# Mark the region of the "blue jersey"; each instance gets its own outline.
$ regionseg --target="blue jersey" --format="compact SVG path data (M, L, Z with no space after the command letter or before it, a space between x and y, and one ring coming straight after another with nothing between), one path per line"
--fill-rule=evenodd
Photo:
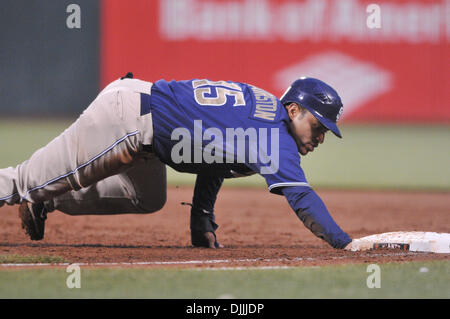
M252 172L263 176L271 192L285 196L296 214L315 235L325 240L334 248L343 248L352 240L334 221L320 198L309 186L300 165L300 156L294 139L289 132L289 117L283 105L274 95L254 86L237 82L215 81L197 79L185 81L159 81L153 84L150 98L149 109L143 108L141 113L151 112L153 121L153 149L160 160L178 171L199 174L197 180L194 201L197 206L212 210L215 200L215 195L221 184L217 178L247 175ZM206 191L200 191L204 186Z
M178 171L194 173L207 172L212 175L227 177L245 175L251 172L260 174L264 177L271 192L281 194L281 188L285 186L308 186L304 173L300 165L300 157L295 141L288 131L289 118L286 110L275 96L257 87L239 82L198 80L168 81L161 80L154 83L150 100L154 135L153 148L160 160Z

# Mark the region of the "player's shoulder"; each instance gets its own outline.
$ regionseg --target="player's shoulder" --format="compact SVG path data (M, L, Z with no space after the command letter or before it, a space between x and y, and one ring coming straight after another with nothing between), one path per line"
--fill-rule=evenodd
M166 85L188 85L194 88L204 86L220 86L229 88L242 90L247 89L254 95L257 94L263 94L267 96L271 96L277 99L275 95L261 88L256 85L239 81L229 80L221 80L206 78L194 78L190 79L186 79L182 80L172 79L171 80L161 79L155 82L156 86L161 84Z
M248 87L248 84L242 82L224 79L199 78L188 80L187 79L186 83L192 84L193 87L208 86L212 86L229 88L232 89L241 90L244 88Z

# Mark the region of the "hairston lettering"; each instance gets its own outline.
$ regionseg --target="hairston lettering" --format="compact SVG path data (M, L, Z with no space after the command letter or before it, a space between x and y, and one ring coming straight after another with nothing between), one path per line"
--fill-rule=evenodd
M177 164L184 163L205 163L209 164L214 163L228 163L260 163L260 174L273 174L277 172L279 168L279 128L270 128L270 140L269 142L268 128L258 128L250 127L245 130L242 128L225 128L225 137L222 129L211 127L203 129L202 120L194 120L193 138L189 129L182 127L173 130L171 136L171 141L179 141L172 147L171 154L172 161ZM193 149L194 154L192 154L192 145Z
M273 95L259 88L252 86L250 87L254 94L256 102L255 110L253 116L253 117L273 121L276 115L278 104L277 98Z

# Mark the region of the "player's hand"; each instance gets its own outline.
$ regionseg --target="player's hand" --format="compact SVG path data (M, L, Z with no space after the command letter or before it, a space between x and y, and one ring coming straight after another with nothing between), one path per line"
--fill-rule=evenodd
M215 231L219 226L215 223L215 218L214 213L201 209L196 208L192 205L190 218L191 240L193 247L218 248L224 247L218 243Z
M219 244L215 235L213 232L206 232L202 233L194 231L191 232L191 237L192 245L195 247L213 248L211 249L219 248L223 248L223 245Z
M344 247L344 251L345 250L351 251L351 250L353 246L352 245L353 241L349 243L349 245L348 243L346 247Z

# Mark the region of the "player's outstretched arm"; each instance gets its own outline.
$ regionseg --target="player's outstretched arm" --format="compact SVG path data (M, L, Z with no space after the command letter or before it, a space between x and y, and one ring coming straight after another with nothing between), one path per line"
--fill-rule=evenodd
M193 200L191 210L190 223L192 245L197 247L220 248L221 246L218 242L215 232L219 226L215 223L214 207L218 194L224 179L220 177L203 174L197 175L194 191Z
M318 237L324 240L334 248L343 249L347 247L352 240L345 232L343 232L330 215L325 205L315 191L309 187L299 186L293 187L286 187L281 190L296 214L308 229Z

